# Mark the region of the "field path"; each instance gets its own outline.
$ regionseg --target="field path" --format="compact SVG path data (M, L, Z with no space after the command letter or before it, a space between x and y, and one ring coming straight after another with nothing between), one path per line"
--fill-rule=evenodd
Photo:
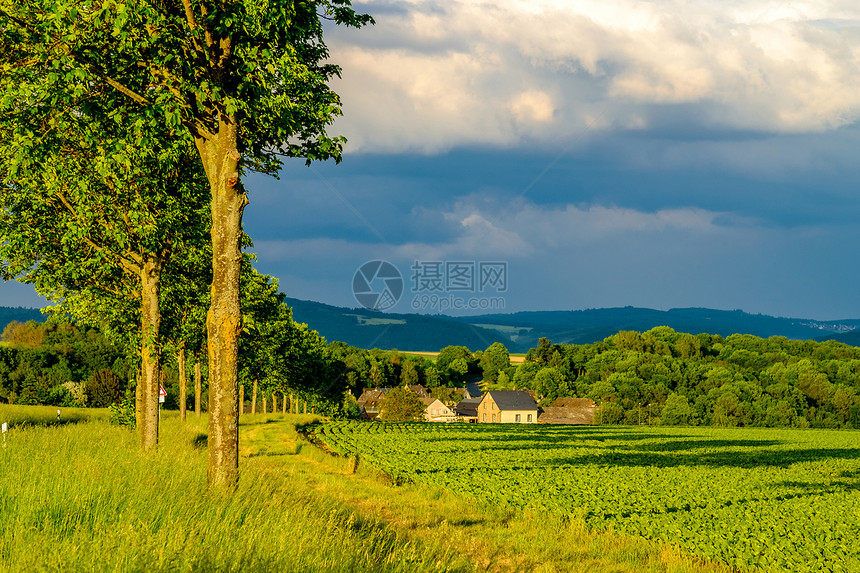
M445 490L412 484L397 485L386 476L360 462L356 474L351 471L350 460L327 454L304 440L295 429L296 422L308 423L314 416L258 415L259 421L249 422L250 415L243 420L242 433L243 450L247 456L242 462L279 475L287 474L321 496L334 499L343 507L356 513L361 521L381 520L405 539L412 539L421 544L435 544L455 548L458 556L468 559L470 564L465 570L498 572L561 571L607 573L729 573L724 567L691 562L690 557L669 548L640 539L586 531L581 525L543 515L487 506L479 500L457 496ZM463 570L452 564L452 570Z

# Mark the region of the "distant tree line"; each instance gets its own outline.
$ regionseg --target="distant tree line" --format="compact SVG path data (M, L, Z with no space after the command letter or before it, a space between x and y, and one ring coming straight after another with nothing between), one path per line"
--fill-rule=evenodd
M8 324L0 337L3 343L0 347L0 402L23 404L39 404L61 406L90 406L103 407L123 399L130 379L134 377L136 370L136 361L111 341L98 329L64 322L52 321L45 323L12 321Z
M45 323L11 321L0 336L0 403L103 407L133 397L141 375L140 354L137 338L108 327L100 328L54 315ZM238 353L239 381L244 386L246 398L251 401L255 387L261 399L274 393L308 403L316 412L336 416L343 416L348 379L344 374L346 369L321 336L306 325L295 322L275 279L255 271L246 256L241 277L242 321ZM164 408L184 410L186 403L197 405L196 411L208 411L208 365L205 360L207 341L199 307L188 307L194 310L185 321L173 323L172 335L165 335L158 381L168 390ZM195 377L194 388L184 382ZM191 360L185 360L186 351L190 352Z
M553 344L543 337L504 387L533 390L541 405L547 405L559 397L587 397L599 404L601 421L607 424L640 424L789 427L860 428L860 348L832 341L823 342L792 340L782 337L763 338L740 334L727 336L679 333L668 327L657 327L645 332L622 331L599 342L581 345Z
M519 366L511 365L508 352L500 342L476 353L463 346L446 346L434 358L392 350L362 349L338 341L327 343L318 333L294 321L274 278L256 273L248 262L243 277L243 324L239 350L240 378L248 399L254 385L262 396L275 393L311 403L316 412L338 417L357 417L356 399L365 388L395 388L421 384L443 402L454 403L463 396L452 389L481 379L485 389L530 389L542 406L562 397L592 398L600 407L599 421L605 424L638 424L846 428L860 428L860 348L832 341L820 342L737 334L729 336L679 333L668 327L657 327L643 333L625 330L594 344L555 344L543 337ZM137 352L101 330L52 318L47 323L11 322L3 332L0 350L0 403L104 406L125 396L140 374ZM181 391L178 352L164 362L162 378L169 392L166 407L177 407Z

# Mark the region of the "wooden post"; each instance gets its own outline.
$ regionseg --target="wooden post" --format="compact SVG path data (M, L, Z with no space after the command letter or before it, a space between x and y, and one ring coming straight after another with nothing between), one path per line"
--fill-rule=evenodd
M252 408L251 412L252 414L256 414L257 393L258 387L258 382L255 378L253 385L252 404Z
M304 414L307 414L307 400L305 400L304 403Z
M287 398L286 394L283 394L283 414L286 414L287 412Z
M267 399L265 395L262 398L262 413L265 414L267 413Z
M272 394L272 413L277 413L277 395L274 391Z
M290 413L298 413L293 411L296 409L294 397L292 393L290 395Z

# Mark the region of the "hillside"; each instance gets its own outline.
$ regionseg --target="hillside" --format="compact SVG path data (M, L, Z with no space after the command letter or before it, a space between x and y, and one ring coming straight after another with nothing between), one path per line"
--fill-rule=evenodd
M679 308L666 311L643 308L628 307L564 311L543 311L456 317L440 315L397 314L339 307L316 302L287 298L286 302L292 307L295 320L306 323L329 341L340 340L356 347L424 351L435 351L449 345L462 345L474 350L484 349L494 342L501 342L512 352L524 352L537 345L538 338L545 337L556 343L586 344L601 340L622 330L646 331L656 326L668 326L679 332L720 334L726 336L736 333L750 334L762 337L783 336L793 339L835 340L860 347L860 319L833 321L775 317L748 313L739 310L729 311L700 308ZM37 309L0 307L0 330L10 321L45 320Z
M536 346L539 337L546 337L556 343L568 343L583 344L601 340L622 330L632 330L643 332L657 326L668 326L679 332L719 334L725 336L737 333L750 334L765 338L772 336L784 336L791 339L815 339L820 340L837 339L841 337L860 342L860 332L851 332L860 327L860 319L850 319L828 322L805 319L772 317L767 315L746 313L740 310L729 311L700 308L679 308L666 311L630 307L571 311L522 312L510 314L485 315L477 317L456 317L451 320L495 326L501 331L510 329L518 332L515 340L516 346L528 348Z
M19 307L4 307L0 306L0 332L4 329L7 324L13 321L26 322L32 320L39 322L44 322L46 317L38 309Z
M511 352L525 352L536 345L539 338L546 337L555 343L585 344L601 340L622 330L646 331L656 326L669 326L679 332L720 334L726 336L736 333L750 334L762 337L783 336L792 339L839 340L860 345L860 318L827 322L808 319L782 318L744 312L694 308L673 309L666 311L631 307L569 311L526 312L458 317L382 313L331 306L315 302L287 299L296 320L307 323L329 340L339 340L364 348L392 348L433 351L448 345L462 345L474 350L483 349L496 341L503 342Z
M510 337L495 330L486 329L444 317L410 314L399 314L375 312L364 309L350 309L313 302L287 298L286 302L293 310L293 317L296 321L306 323L329 341L337 340L362 348L398 349L421 351L435 351L450 345L462 345L474 350L486 348L496 341L510 345Z

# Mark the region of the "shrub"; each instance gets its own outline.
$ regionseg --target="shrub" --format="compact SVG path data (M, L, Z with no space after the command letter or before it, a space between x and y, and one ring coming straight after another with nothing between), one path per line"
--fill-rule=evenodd
M71 396L73 403L68 405L79 407L85 407L87 404L87 397L84 385L69 381L62 384L62 387L66 389Z
M108 407L110 418L110 424L115 425L123 426L133 430L136 426L136 422L135 401L133 397L127 397L116 403L110 404Z
M91 407L106 407L110 405L121 401L123 397L122 382L120 378L110 369L101 369L92 373L86 384L86 393Z

